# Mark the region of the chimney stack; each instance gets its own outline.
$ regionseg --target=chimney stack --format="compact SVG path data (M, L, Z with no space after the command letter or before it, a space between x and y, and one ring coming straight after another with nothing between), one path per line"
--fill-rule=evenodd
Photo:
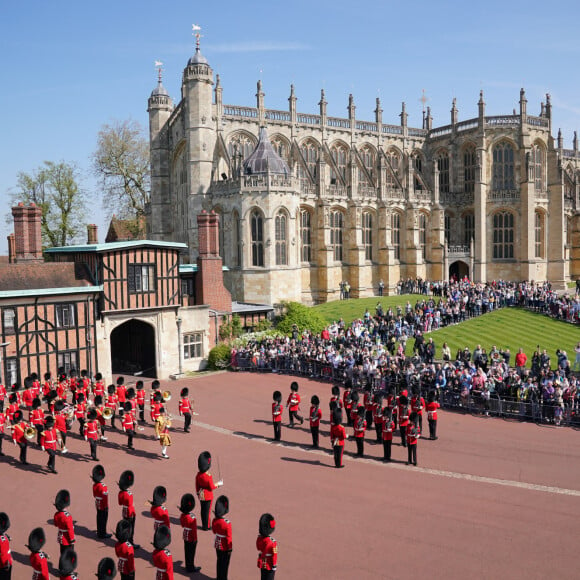
M15 238L14 233L11 233L11 234L7 236L8 246L8 251L9 263L11 264L15 263Z
M94 224L88 224L87 227L87 244L90 245L94 245L98 244L98 226Z
M41 226L42 210L33 203L26 207L22 202L17 206L12 208L12 213L14 220L14 262L37 261L43 261Z

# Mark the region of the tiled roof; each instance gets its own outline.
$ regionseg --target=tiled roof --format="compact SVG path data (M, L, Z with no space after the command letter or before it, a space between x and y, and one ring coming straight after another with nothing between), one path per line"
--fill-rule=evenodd
M111 220L105 240L106 243L112 242L134 240L140 240L145 239L146 232L145 227L145 218L140 218L138 225L138 229L136 220L125 220L119 219L113 216Z
M78 288L92 286L87 272L82 266L71 263L31 263L7 264L0 262L0 291L11 291L62 288Z

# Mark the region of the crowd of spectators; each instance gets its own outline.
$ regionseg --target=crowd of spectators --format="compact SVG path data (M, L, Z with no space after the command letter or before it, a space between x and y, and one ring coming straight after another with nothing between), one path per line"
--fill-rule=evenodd
M466 281L440 282L405 281L401 288L415 292L426 289L427 295L411 304L385 309L378 303L373 314L366 310L363 316L349 324L340 319L316 335L307 330L300 333L296 327L290 337L256 339L232 351L232 367L241 370L262 370L302 375L343 384L348 379L357 388L371 387L376 390L393 391L408 388L425 392L435 390L441 404L448 407L457 407L488 414L515 415L521 418L558 424L572 422L576 416L580 417L580 381L573 371L580 368L580 342L575 350L572 362L565 350L557 350L554 358L538 346L527 366L527 355L521 350L513 354L492 344L488 351L479 344L472 351L467 347L453 354L445 342L438 353L433 338L423 336L430 331L502 308L517 306L528 308L564 320L577 323L580 312L580 296L560 296L552 290L549 283L509 282L503 281L481 284ZM410 338L414 338L413 352L406 346Z

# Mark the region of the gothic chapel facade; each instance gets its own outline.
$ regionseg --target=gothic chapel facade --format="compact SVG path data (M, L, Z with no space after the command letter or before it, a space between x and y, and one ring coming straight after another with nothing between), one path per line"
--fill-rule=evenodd
M183 72L181 102L175 106L160 80L149 100L152 183L148 223L149 239L187 243L192 263L197 256L197 215L204 210L218 213L220 221L220 251L226 267L225 282L236 301L276 304L284 300L318 303L338 298L340 281L349 281L352 298L374 295L381 279L390 293L402 277L442 280L465 275L474 280L550 280L558 289L580 276L580 156L575 132L572 149L564 149L560 131L556 140L552 136L550 95L537 116L529 115L525 93L520 91L519 113L486 117L483 93L479 94L478 117L460 123L454 100L449 125L434 128L428 108L422 128L408 127L404 102L399 125L384 124L378 98L373 122L356 119L354 99L349 97L348 118L329 117L323 91L317 115L297 112L295 89L291 87L288 111L265 109L262 82L258 82L256 108L222 104L222 85L198 47Z

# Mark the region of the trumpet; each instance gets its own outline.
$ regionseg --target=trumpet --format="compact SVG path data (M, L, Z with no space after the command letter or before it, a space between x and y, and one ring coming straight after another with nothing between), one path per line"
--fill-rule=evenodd
M110 419L113 415L114 414L113 409L109 407L105 407L102 412L102 415L104 419Z
M28 441L32 441L37 435L37 429L31 426L27 426L24 430L24 436Z
M166 391L162 392L162 398L164 402L167 402L171 400L172 396L170 391Z

